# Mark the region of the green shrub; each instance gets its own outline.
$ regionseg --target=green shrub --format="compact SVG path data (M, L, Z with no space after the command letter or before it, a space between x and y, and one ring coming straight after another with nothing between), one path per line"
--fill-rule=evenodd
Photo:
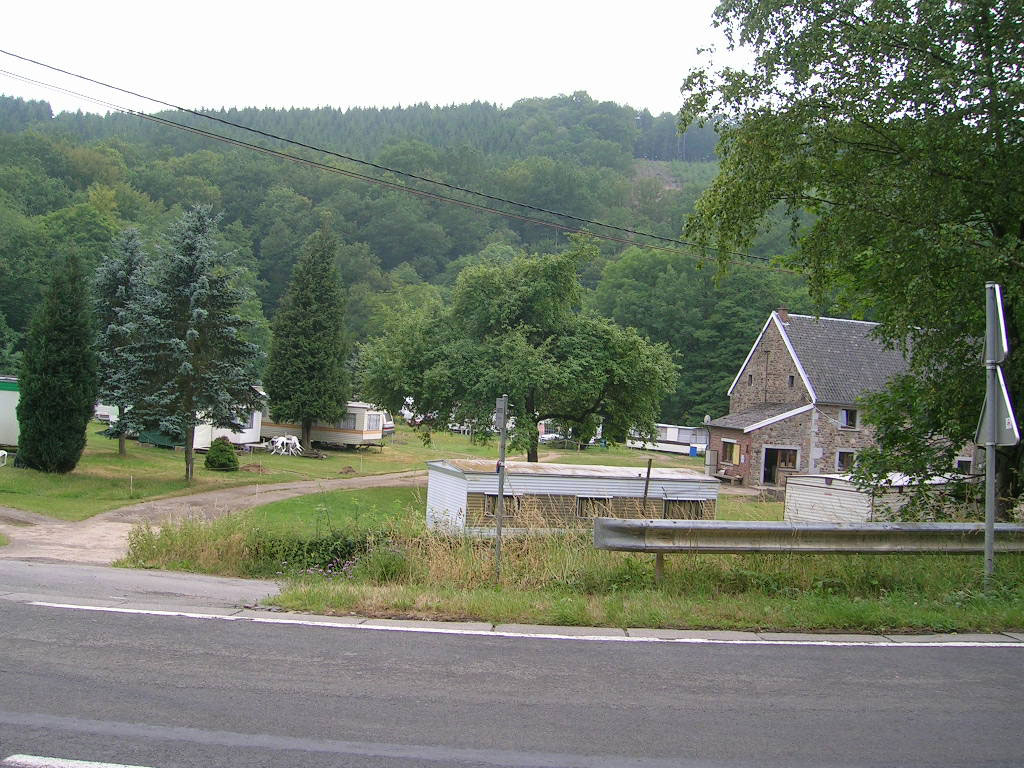
M239 467L238 459L233 446L226 437L218 437L211 445L206 455L204 464L206 468L210 469L226 471L237 471Z

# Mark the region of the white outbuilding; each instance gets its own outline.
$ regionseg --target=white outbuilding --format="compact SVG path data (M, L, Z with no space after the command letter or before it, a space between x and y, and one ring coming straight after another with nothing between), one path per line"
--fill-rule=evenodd
M0 446L14 446L18 444L19 430L19 423L17 419L16 410L19 397L18 379L10 376L0 376Z
M646 468L596 465L579 465L507 461L504 491L504 525L510 528L561 528L597 517L714 519L719 486L717 479L687 468L653 468L648 479ZM429 528L471 533L488 533L494 529L498 492L497 466L494 461L470 459L447 459L428 462L427 524Z
M788 522L813 522L836 523L890 521L909 500L914 481L902 474L891 474L885 485L869 490L862 490L856 487L848 474L823 474L819 475L793 475L788 478L786 485L784 520ZM929 485L940 485L948 482L948 478L937 477L929 480Z

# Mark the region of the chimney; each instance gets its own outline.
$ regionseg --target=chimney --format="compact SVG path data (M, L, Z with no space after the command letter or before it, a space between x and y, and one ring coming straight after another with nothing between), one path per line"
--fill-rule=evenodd
M776 311L781 321L785 324L789 323L790 319L787 308L783 306L777 309Z

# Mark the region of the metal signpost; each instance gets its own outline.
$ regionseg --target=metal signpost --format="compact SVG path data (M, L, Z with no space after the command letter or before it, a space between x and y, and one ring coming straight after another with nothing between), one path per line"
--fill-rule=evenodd
M507 430L506 426L507 420L508 396L504 395L496 400L495 424L499 431L499 457L497 467L498 480L497 501L495 520L496 524L495 547L495 582L500 584L501 572L501 548L504 502L505 460Z
M1020 437L1000 364L1005 360L1009 350L1002 304L1001 287L993 282L986 282L986 331L985 354L986 376L986 399L975 441L985 446L985 577L986 584L994 571L994 545L996 502L996 447L1001 446L1013 446L1018 444Z

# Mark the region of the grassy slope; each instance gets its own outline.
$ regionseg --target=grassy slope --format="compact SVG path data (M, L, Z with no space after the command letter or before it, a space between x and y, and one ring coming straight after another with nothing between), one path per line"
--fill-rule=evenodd
M586 530L563 536L506 540L502 586L493 585L493 543L425 534L423 528L424 490L384 488L315 494L270 505L202 527L192 524L146 536L135 565L193 570L230 575L251 575L242 541L333 534L359 538L376 531L369 553L353 558L354 566L343 572L335 565L333 577L302 575L289 578L275 603L289 610L324 613L580 625L801 630L892 631L997 631L1024 627L1024 556L1000 555L994 589L982 589L978 559L958 556L674 555L667 557L665 583L657 588L653 583L653 556L594 550ZM718 512L725 519L780 519L781 504L744 496L722 496ZM264 562L271 575L294 573L309 564L295 562L293 549L288 562Z

